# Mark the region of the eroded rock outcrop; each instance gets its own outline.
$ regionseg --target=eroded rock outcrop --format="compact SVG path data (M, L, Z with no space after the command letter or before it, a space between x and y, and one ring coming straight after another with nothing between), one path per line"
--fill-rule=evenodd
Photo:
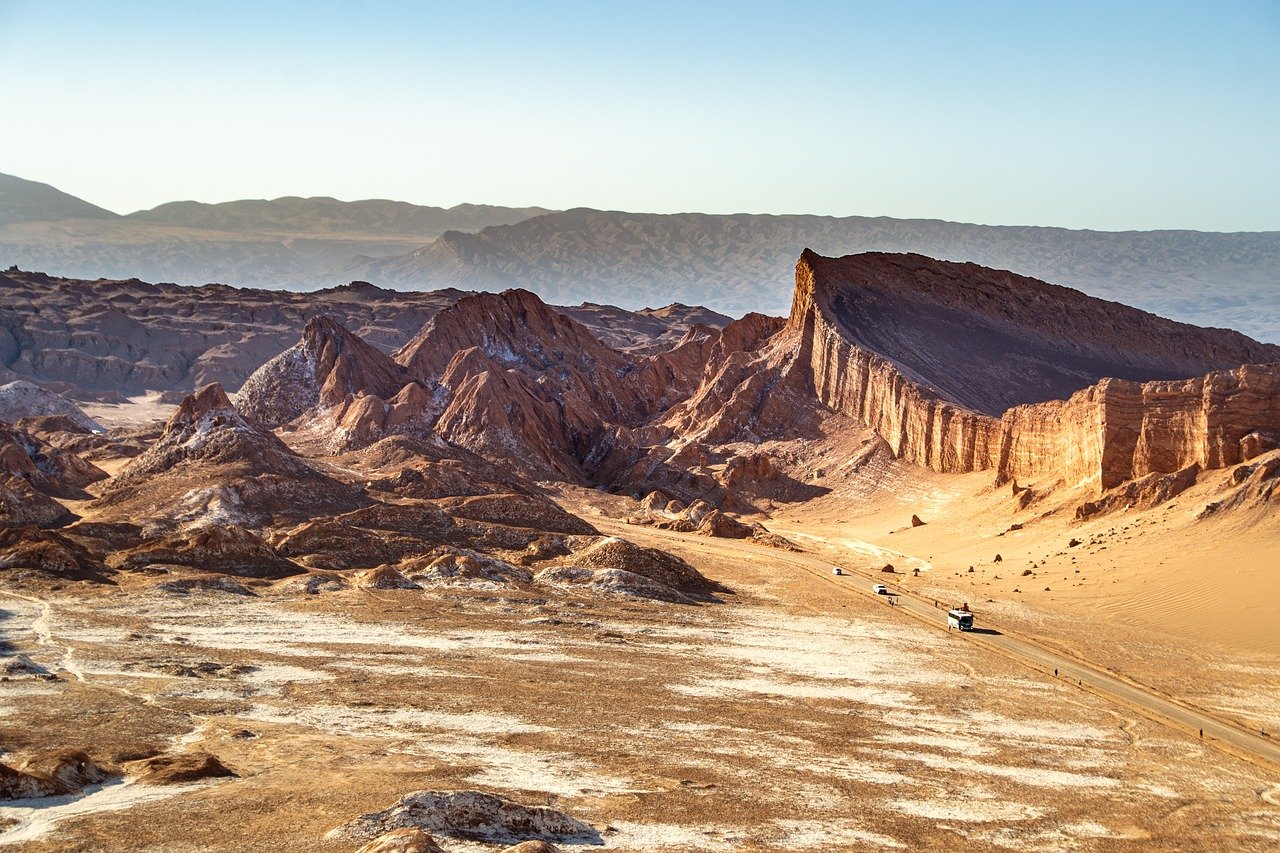
M254 533L232 524L206 524L185 532L147 542L134 548L115 553L108 561L110 568L135 569L153 565L173 565L245 577L274 579L302 573L303 569L286 559Z
M350 332L334 319L319 315L306 324L300 341L256 370L245 382L236 396L236 407L251 419L268 428L275 428L296 418L314 407L331 408L356 395L371 395L387 399L397 394L408 381L404 369L384 353Z
M395 830L417 828L437 834L489 842L508 843L536 839L601 844L600 834L594 827L557 810L542 806L526 806L489 793L474 791L439 792L435 791L420 791L405 796L385 810L366 814L331 831L329 838L363 841L374 839Z
M1253 364L1280 361L1280 350L1229 331L1192 327L1007 272L907 255L868 254L829 260L806 250L797 266L796 289L787 333L797 336L796 358L821 402L871 425L899 458L944 472L995 470L1000 481L1056 477L1100 491L1152 473L1173 473L1194 463L1210 469L1240 462L1242 440L1255 430L1280 428L1280 365Z
M113 478L94 506L107 518L145 518L153 528L232 524L252 528L283 519L336 514L370 502L353 488L331 477L297 455L274 435L245 419L231 403L221 386L213 384L186 398L171 417L158 441Z
M15 423L22 419L55 416L65 417L77 428L86 432L103 431L102 425L85 414L76 404L62 396L30 382L20 380L0 385L0 421Z

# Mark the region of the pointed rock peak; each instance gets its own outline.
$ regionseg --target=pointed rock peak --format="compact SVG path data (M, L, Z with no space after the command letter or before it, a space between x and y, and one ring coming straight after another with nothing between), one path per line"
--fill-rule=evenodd
M220 383L213 383L202 388L185 398L168 422L165 432L171 432L174 428L189 425L206 418L224 416L239 421L243 420Z
M477 346L491 359L532 372L542 372L554 367L571 366L585 370L601 365L621 372L627 361L597 339L586 326L557 312L528 290L511 289L498 294L482 293L465 297L435 315L419 334L396 355L395 360L408 369L411 377L429 383L442 374L455 353Z
M355 337L343 325L328 315L321 315L313 316L305 325L303 336L308 341L320 340L330 338L340 338Z

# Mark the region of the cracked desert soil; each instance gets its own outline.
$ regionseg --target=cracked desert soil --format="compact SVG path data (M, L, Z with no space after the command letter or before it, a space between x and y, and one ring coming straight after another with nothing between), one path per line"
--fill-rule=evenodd
M330 829L418 789L482 789L530 804L548 804L600 827L608 850L952 849L959 845L1039 850L1274 849L1280 844L1280 814L1269 774L959 639L906 620L874 601L834 596L814 576L788 569L762 547L755 561L686 553L704 573L735 588L723 603L697 607L586 598L538 598L519 592L348 591L301 597L259 587L257 596L162 593L144 576L127 576L119 587L26 587L0 599L0 624L9 643L59 674L59 679L0 681L0 737L10 757L66 746L116 761L160 751L207 750L237 772L239 778L166 788L133 783L109 785L81 797L0 809L12 828L1 837L32 851L133 849L346 850L352 845L324 837ZM450 851L497 849L476 843L442 838Z

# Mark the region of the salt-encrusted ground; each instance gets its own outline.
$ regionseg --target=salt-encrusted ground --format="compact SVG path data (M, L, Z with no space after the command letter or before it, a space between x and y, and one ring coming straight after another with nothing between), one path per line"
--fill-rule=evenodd
M982 849L1274 849L1280 842L1276 778L952 637L896 615L873 601L829 600L813 580L768 562L704 559L698 568L738 590L725 604L700 607L482 593L356 590L313 596L162 593L143 577L91 592L31 587L1 601L6 638L62 677L0 681L0 733L10 761L44 750L76 746L108 761L150 752L208 750L240 777L169 788L132 784L108 786L88 796L0 812L15 821L8 837L34 850L115 849L123 837L140 849L352 849L325 834L360 814L385 808L410 791L477 789L556 808L598 827L609 850ZM496 850L477 842L442 839L449 850Z

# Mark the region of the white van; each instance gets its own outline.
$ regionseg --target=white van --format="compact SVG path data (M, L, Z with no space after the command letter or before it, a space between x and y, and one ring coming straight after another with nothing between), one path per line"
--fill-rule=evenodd
M873 587L873 593L880 595L887 595L889 594L888 590L886 586L882 584L875 584Z
M948 627L963 631L971 631L974 625L973 614L968 611L957 609L948 610L947 620L948 618Z

